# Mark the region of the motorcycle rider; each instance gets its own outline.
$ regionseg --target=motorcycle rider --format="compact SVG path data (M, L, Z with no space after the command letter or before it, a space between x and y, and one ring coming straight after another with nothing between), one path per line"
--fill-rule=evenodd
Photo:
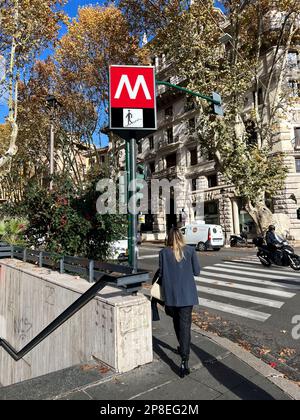
M282 253L280 250L282 246L284 241L283 240L280 236L276 234L276 228L274 225L270 225L266 234L266 241L270 251L274 253L274 258L275 262L278 266L282 264Z

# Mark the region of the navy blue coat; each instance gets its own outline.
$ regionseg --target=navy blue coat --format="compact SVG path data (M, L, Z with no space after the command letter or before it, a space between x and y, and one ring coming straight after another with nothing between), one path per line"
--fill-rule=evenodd
M159 258L159 273L165 297L165 303L167 306L182 307L198 305L199 301L194 276L199 276L200 272L200 264L195 249L189 246L184 246L184 258L181 262L177 262L172 249L168 247L160 251Z

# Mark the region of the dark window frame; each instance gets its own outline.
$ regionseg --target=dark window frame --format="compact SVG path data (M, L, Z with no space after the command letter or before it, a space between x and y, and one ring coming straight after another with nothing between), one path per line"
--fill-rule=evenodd
M291 78L288 82L288 85L292 92L291 96L297 98L299 98L300 96L300 81L298 80L291 80Z
M192 192L198 191L197 190L197 182L198 178L192 178L192 182L191 184L192 188Z
M173 153L166 156L166 165L167 169L172 168L177 166L177 153ZM171 157L175 157L175 159L171 159Z
M214 188L219 186L218 183L218 177L217 172L216 174L212 174L207 176L208 184L208 188Z
M149 148L150 150L154 150L154 136L150 136L149 139Z
M193 166L197 165L199 163L198 160L198 149L196 148L189 150L190 156L190 165Z
M294 134L295 144L294 146L295 150L300 150L300 127L294 127Z
M167 136L167 143L169 144L173 144L174 142L174 134L173 127L171 127L166 130Z

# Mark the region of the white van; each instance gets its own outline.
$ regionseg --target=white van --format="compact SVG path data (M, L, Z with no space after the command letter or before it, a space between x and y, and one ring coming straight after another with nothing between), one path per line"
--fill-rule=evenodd
M198 222L198 223L189 224L182 228L181 229L185 239L186 244L191 245L196 245L197 250L201 251L212 250L218 251L225 246L225 240L223 230L220 225L210 225Z

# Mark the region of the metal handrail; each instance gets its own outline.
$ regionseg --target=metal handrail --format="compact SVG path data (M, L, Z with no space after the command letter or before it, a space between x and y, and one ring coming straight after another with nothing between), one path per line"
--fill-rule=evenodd
M11 346L6 340L0 337L0 348L2 348L16 361L21 360L25 355L31 351L68 320L91 301L103 288L109 284L126 289L132 293L136 293L143 282L149 281L149 273L141 270L133 274L129 267L106 263L96 262L87 260L89 267L93 274L93 278L97 278L96 283L92 286L60 315L46 327L22 349L18 351ZM5 247L5 254L8 252L11 258L21 258L25 261L29 251L25 249L14 247ZM38 260L40 264L42 260L41 255L38 256L34 251L33 254ZM77 259L84 263L86 259ZM62 266L60 259L60 270ZM110 271L110 274L104 271ZM72 257L64 257L69 259ZM91 281L91 272L90 279Z
M105 274L101 279L90 288L77 300L72 304L60 315L33 339L22 349L19 351L15 350L8 342L0 337L0 346L16 361L18 361L31 351L62 325L93 299L107 284L104 280Z

